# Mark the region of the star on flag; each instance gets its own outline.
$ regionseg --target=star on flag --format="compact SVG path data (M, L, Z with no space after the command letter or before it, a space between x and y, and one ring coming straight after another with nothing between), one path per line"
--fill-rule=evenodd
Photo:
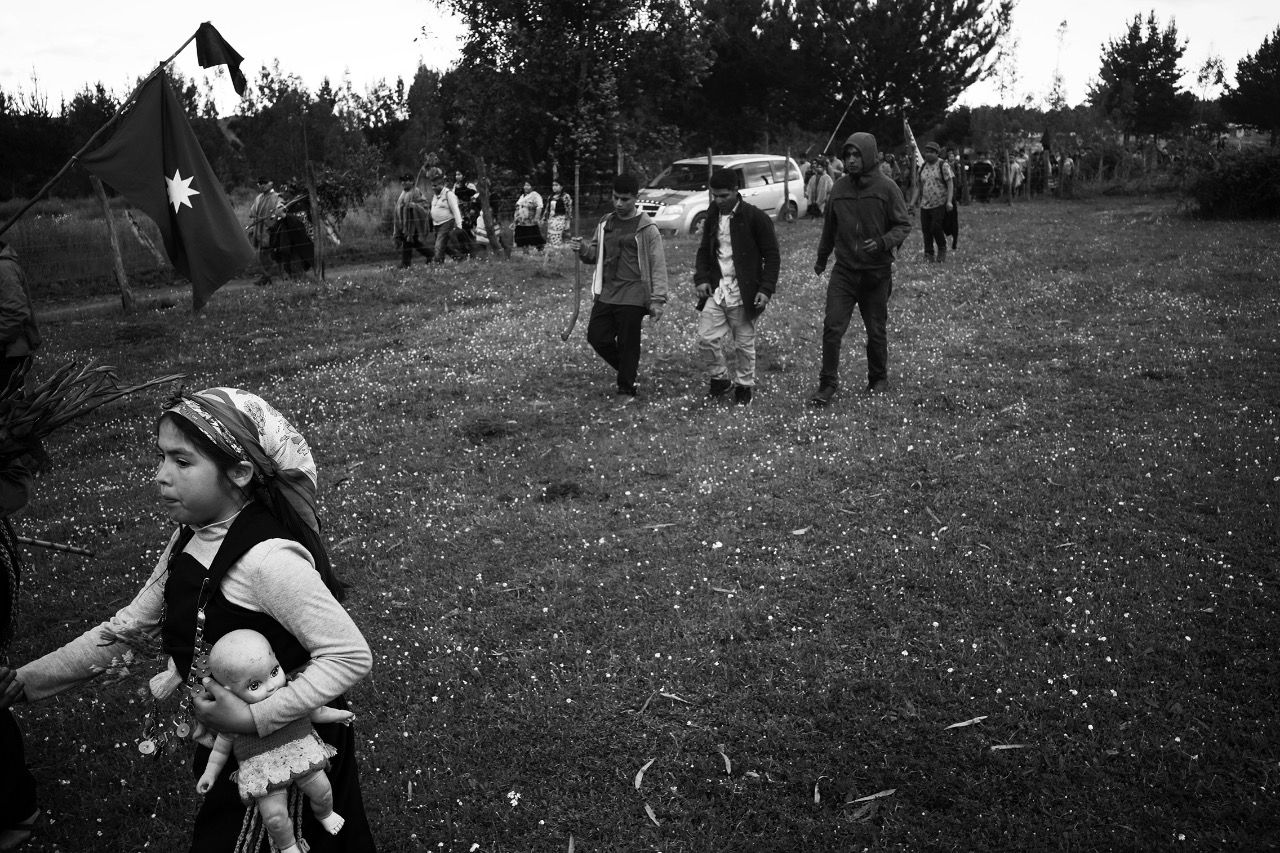
M180 170L176 169L172 179L165 177L169 203L173 205L174 213L179 211L180 206L185 205L194 209L190 201L191 196L200 194L200 192L190 188L190 184L194 180L194 176L185 179L181 178Z

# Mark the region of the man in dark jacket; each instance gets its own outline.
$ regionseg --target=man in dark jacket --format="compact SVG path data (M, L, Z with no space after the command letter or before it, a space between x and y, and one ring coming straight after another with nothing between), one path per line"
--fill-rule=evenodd
M823 330L822 363L818 388L809 402L816 406L828 405L837 392L841 344L856 305L860 311L867 334L868 393L877 394L887 392L887 307L892 288L892 265L896 251L910 233L911 223L902 191L877 168L877 149L875 137L867 133L853 133L841 149L847 175L833 187L824 216L824 225L817 252L815 273L821 277L834 247L836 262L828 283Z
M767 305L776 289L780 265L780 254L772 220L762 211L742 199L738 191L736 172L724 168L711 176L709 183L713 201L708 213L696 257L694 281L698 297L699 323L698 327L699 347L709 368L710 382L709 394L714 398L722 397L733 387L736 404L747 404L752 400L755 383L755 320ZM730 380L722 343L727 336L733 339L736 352L735 372Z

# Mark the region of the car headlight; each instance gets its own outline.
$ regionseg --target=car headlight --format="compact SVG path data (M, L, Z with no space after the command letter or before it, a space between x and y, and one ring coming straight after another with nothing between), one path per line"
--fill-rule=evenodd
M672 217L677 217L682 215L684 211L683 205L679 204L675 204L673 205L667 205L659 209L659 215L665 218Z

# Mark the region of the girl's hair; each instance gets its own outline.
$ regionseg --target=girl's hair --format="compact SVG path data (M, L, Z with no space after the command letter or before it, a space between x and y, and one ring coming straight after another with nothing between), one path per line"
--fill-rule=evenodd
M264 488L256 476L243 491L246 498L260 500L293 540L302 545L311 554L321 578L336 600L340 602L344 600L348 585L336 575L322 540L292 512L282 512L270 489ZM227 476L241 461L215 444L187 419L167 410L158 418L156 429L164 422L170 423L203 455L209 459Z

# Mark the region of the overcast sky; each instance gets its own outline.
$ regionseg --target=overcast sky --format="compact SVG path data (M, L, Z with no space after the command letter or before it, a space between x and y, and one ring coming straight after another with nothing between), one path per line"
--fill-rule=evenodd
M298 75L313 92L326 75L336 84L348 75L359 92L380 79L411 78L420 62L442 71L456 61L459 24L441 15L431 0L366 0L341 4L323 2L308 4L238 0L196 5L165 0L120 0L114 3L83 0L11 0L0 20L0 90L31 92L33 74L52 111L86 85L99 81L121 96L194 32L206 15L246 60L243 67L252 83L258 68L277 59L282 70ZM1187 47L1182 67L1190 73L1183 83L1194 90L1194 72L1211 54L1222 57L1230 80L1240 59L1258 50L1262 40L1280 25L1280 4L1273 0L1019 0L1015 9L1018 79L1010 104L1027 94L1043 102L1057 68L1062 73L1068 104L1081 103L1097 73L1102 44L1122 36L1133 16L1154 11L1163 28L1172 19ZM978 83L960 101L970 105L999 103L1000 96L992 83ZM180 55L175 67L189 77L203 78L192 44ZM228 81L218 83L220 111L228 115L236 102ZM1059 40L1061 22L1067 25Z

